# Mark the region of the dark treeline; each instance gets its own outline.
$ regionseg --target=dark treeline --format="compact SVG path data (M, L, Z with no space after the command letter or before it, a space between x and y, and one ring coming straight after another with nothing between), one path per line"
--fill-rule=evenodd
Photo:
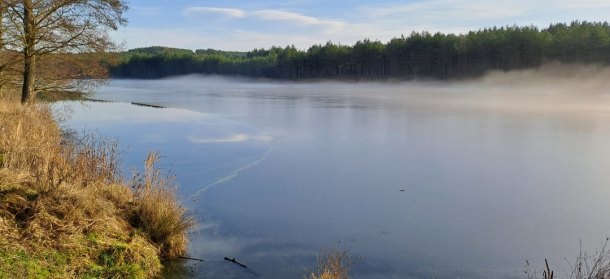
M570 63L593 63L610 64L610 27L607 22L600 23L575 21L569 24L553 24L543 30L533 26L493 27L460 35L422 32L415 32L410 35L392 39L387 43L368 40L359 41L352 46L339 45L330 42L324 45L315 45L304 51L291 46L283 48L258 49L248 52L229 52L210 49L196 51L157 47L137 49L126 52L122 63L111 68L111 73L116 77L141 78L152 78L195 73L245 76L284 79L388 79L435 78L442 79L472 77L480 75L489 70L510 70L534 67L550 61Z

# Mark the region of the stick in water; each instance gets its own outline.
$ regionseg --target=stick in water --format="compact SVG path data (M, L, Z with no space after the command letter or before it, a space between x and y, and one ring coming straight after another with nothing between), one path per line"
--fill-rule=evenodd
M225 260L228 261L232 262L239 265L244 268L248 268L247 267L246 265L239 262L234 258L231 259L227 257L224 257Z

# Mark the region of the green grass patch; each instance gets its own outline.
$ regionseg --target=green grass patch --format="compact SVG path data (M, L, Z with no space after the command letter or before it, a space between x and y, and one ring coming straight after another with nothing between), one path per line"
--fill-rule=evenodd
M83 278L143 278L147 277L147 272L141 260L145 261L149 260L156 261L153 259L144 259L146 258L137 259L134 255L134 253L139 253L137 245L126 243L116 243L109 247L101 250L95 263L91 264L88 271L83 274ZM91 234L87 236L89 240L94 242L98 242L97 237Z
M69 260L67 256L59 252L52 252L34 255L23 251L12 252L2 251L1 250L0 255L0 278L62 278L69 277L70 273L67 268L69 265Z

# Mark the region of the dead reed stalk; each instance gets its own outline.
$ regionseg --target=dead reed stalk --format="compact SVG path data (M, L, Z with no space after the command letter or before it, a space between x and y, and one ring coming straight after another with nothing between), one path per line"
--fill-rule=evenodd
M571 266L571 271L569 274L569 279L606 279L610 278L610 251L608 251L608 244L609 238L606 238L600 249L593 254L589 254L582 249L582 243L579 254L576 258L575 264ZM556 274L550 267L548 260L545 258L545 265L542 274L542 279L552 279L556 278ZM535 279L540 278L537 274L530 271L529 261L526 261L527 269L526 273L528 279ZM568 278L567 273L564 278Z
M177 202L176 189L174 182L174 178L170 175L163 175L155 165L159 158L158 152L150 152L147 157L143 174L135 174L131 184L135 195L134 199L135 209L133 221L135 225L143 230L158 247L163 257L168 258L176 258L182 256L186 253L187 245L187 233L194 225L194 220L186 214L186 210Z

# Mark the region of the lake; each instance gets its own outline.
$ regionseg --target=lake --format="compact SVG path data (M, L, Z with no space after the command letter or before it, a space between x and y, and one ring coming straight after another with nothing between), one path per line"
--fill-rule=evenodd
M198 229L192 233L189 257L206 259L204 263L184 261L185 268L170 272L173 277L216 278L301 278L315 267L317 253L321 248L347 247L357 259L352 273L355 278L525 278L526 259L538 269L547 257L558 273L567 272L579 251L579 240L586 251L595 252L610 231L610 100L605 83L575 84L573 80L547 80L527 82L516 77L457 83L414 82L366 83L297 83L195 76L158 80L113 80L98 90L91 98L113 102L66 103L71 117L62 124L77 131L89 129L101 135L120 140L125 173L142 164L148 150L161 151L163 169L175 175L183 202L200 223ZM226 255L248 265L248 270L223 260ZM150 104L166 108L138 107L130 102Z

